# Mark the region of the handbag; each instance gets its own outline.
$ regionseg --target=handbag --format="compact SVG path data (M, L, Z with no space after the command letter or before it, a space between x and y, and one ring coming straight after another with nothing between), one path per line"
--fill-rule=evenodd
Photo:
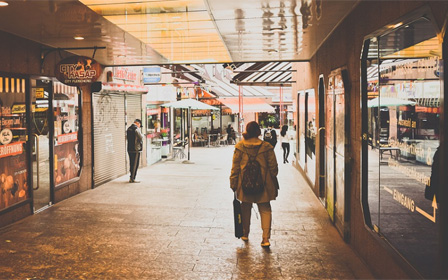
M243 236L242 214L242 213L240 200L239 202L236 197L236 193L234 193L233 207L234 213L234 221L235 233L235 237L240 238Z

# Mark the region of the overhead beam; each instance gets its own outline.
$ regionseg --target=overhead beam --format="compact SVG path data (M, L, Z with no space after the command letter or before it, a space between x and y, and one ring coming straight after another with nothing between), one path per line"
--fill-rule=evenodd
M288 82L283 81L275 82L277 81L271 82L235 82L231 81L231 83L233 83L239 86L270 86L277 87L281 86L286 87L291 87L293 82L294 83L296 82L294 81L286 81Z
M248 73L265 72L298 72L295 70L245 70L243 71L233 71L233 73Z

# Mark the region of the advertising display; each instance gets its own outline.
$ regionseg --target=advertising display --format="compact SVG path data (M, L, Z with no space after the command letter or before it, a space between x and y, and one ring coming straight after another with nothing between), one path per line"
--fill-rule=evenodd
M25 104L25 79L0 76L0 211L18 202L26 200L29 196L29 184L27 181L27 176L28 172L27 168L26 147L25 143L26 139L26 128L25 121L26 117Z
M70 180L78 177L81 167L81 160L79 150L79 109L79 96L75 87L69 87L65 86L60 88L58 92L54 94L53 104L54 112L54 177L54 184L56 187ZM56 83L54 87L58 87Z

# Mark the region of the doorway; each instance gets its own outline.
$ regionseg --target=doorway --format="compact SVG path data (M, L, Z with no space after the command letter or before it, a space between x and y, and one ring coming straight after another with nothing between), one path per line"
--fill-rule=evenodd
M33 208L35 213L50 207L53 201L52 196L52 159L52 150L51 139L53 139L53 129L51 129L53 120L52 111L52 81L48 79L36 79L32 78L30 82L31 100L31 120L32 152L33 196Z

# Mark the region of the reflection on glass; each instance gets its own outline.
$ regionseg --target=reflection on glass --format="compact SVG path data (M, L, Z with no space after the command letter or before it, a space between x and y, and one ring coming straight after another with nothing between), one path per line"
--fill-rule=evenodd
M437 192L427 190L431 185L431 168L435 153L439 145L441 83L440 78L440 47L431 23L426 19L420 19L378 38L378 44L372 40L369 60L370 66L368 70L368 132L369 140L368 163L368 202L370 207L372 222L396 249L425 277L434 277L437 253L437 227L438 219Z
M298 94L298 138L299 136L298 143L299 163L303 169L304 167L305 169L305 128L306 124L305 113L305 94L306 93L302 92Z
M55 142L54 151L54 181L56 186L79 176L81 162L79 146L79 101L80 97L76 88L63 85L56 82L54 87L55 91L53 96L54 118L54 138Z
M306 109L305 107L306 112L305 139L306 161L306 170L309 178L313 183L315 180L315 169L316 161L315 156L316 134L317 130L316 129L316 110L315 93L314 89L311 89L306 92Z

